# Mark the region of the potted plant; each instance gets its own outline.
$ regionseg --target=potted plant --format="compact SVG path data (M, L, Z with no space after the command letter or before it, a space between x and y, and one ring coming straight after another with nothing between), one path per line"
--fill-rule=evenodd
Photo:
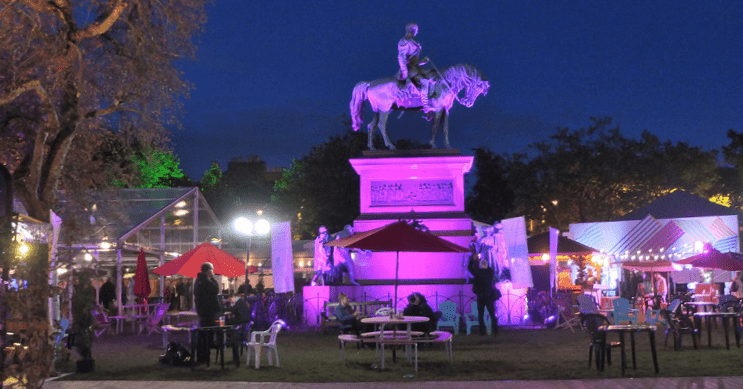
M76 363L76 370L79 374L93 371L95 361L92 356L92 344L94 337L94 328L95 320L93 315L93 311L95 307L95 290L91 283L94 269L84 268L76 270L73 277L74 287L72 299L72 309L73 323L72 325L74 337L72 341L73 346L79 354L80 358Z

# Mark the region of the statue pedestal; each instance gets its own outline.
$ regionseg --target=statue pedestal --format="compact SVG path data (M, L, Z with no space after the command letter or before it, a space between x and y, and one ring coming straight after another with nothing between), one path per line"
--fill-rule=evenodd
M474 156L461 156L459 150L405 150L365 151L362 158L349 160L360 177L360 216L354 222L354 232L359 233L383 226L401 219L409 220L415 218L437 235L461 246L467 247L472 239L472 220L464 211L464 174L470 172ZM461 283L465 277L466 267L463 254L445 253L419 253L399 252L399 280L403 283L413 284L430 283ZM355 276L358 281L370 281L375 284L394 284L397 253L393 252L378 252L368 256L361 255L354 258Z
M304 326L319 327L321 318L320 313L322 309L325 301L330 301L330 286L303 286L304 312ZM337 301L334 296L333 301Z

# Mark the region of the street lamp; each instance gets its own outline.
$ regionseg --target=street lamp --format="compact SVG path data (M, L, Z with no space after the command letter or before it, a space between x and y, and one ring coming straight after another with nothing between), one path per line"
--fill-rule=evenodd
M245 282L246 286L244 289L245 296L247 299L247 287L250 264L250 255L252 243L252 237L255 235L265 236L270 232L271 226L267 220L263 219L253 220L243 217L236 218L233 223L233 227L237 232L247 236L248 240L247 245L246 270L245 275Z

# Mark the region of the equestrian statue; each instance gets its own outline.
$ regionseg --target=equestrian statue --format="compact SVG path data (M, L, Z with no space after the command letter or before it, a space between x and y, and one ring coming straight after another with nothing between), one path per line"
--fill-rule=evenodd
M426 119L432 121L431 147L436 149L435 138L438 127L442 125L446 149L451 148L448 137L448 114L455 100L467 107L472 107L477 97L481 94L486 95L490 85L478 69L470 65L460 64L446 68L440 73L428 58L418 59L422 47L415 39L419 27L412 23L406 26L406 34L398 44L398 62L400 69L397 76L375 80L370 82L361 81L354 87L350 104L353 130L357 131L361 127L364 102L368 100L375 115L368 127L368 148L373 151L373 130L378 127L388 148L395 149L386 132L386 124L389 114L394 110L423 112ZM432 64L433 69L421 68L428 63ZM459 93L464 89L464 97L460 98Z

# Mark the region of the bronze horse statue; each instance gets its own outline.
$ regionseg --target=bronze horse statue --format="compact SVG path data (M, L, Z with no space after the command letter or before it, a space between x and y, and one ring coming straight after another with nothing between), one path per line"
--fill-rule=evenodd
M386 124L389 114L394 110L408 110L425 112L433 122L430 146L435 149L435 138L439 125L443 124L444 139L446 149L451 148L448 137L448 114L455 100L467 107L472 107L477 97L481 94L486 95L490 85L484 78L479 70L468 64L459 64L444 69L442 77L437 75L433 77L436 85L428 104L424 109L421 97L406 97L402 91L402 87L396 78L390 77L367 82L361 81L354 87L350 104L353 129L357 131L363 122L362 116L364 101L368 100L375 114L374 119L368 124L368 146L370 150L374 150L372 142L374 128L378 127L383 137L386 146L390 149L396 149L386 134ZM465 93L463 99L457 96L464 89Z

